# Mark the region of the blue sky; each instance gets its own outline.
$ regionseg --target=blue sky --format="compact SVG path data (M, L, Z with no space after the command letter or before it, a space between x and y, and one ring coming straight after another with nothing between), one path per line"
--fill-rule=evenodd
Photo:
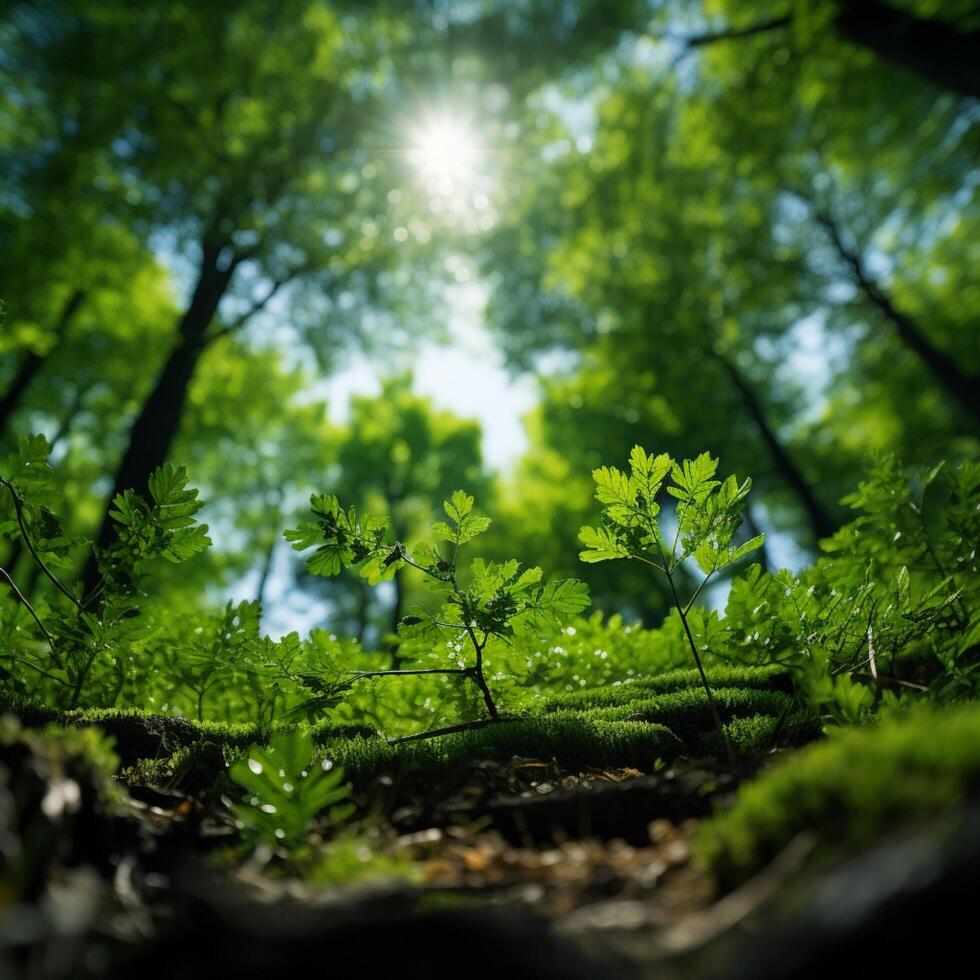
M528 446L521 417L536 403L535 381L527 375L515 377L505 368L502 356L484 325L483 312L488 290L481 284L468 283L450 288L448 299L448 337L445 343L424 340L411 359L402 365L413 369L415 390L430 397L437 406L481 423L484 435L483 446L486 463L493 469L505 470ZM352 394L378 394L381 380L377 361L366 357L355 357L350 364L317 387L317 394L326 397L331 418L338 423L345 419Z

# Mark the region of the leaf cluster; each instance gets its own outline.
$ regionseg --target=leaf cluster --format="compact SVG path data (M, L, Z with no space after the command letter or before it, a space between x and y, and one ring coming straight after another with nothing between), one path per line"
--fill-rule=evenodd
M443 630L479 634L481 646L490 637L506 638L556 626L588 606L588 593L584 584L571 578L544 582L541 568L525 568L516 560L489 563L478 557L470 563L464 580L458 566L459 550L489 528L492 519L474 512L474 498L460 489L443 503L446 519L433 522L432 535L445 546L419 544L409 553L402 543L388 540L388 518L374 514L358 515L354 507L342 509L334 496L314 496L310 502L318 522L306 522L284 534L297 550L317 546L306 566L313 574L334 575L349 567L371 582L378 581L402 565L416 568L427 576L430 586L445 602L437 615L421 609L402 619L400 634L406 638Z
M349 818L354 811L353 804L346 801L351 788L343 782L344 772L326 759L315 761L312 737L296 730L282 735L267 746L252 745L245 756L230 768L229 775L248 795L243 803L225 801L240 827L253 842L272 846L295 847L303 843L317 817L325 813L330 824L335 825Z
M102 550L86 539L70 536L54 507L60 503L48 461L50 446L42 435L21 438L16 451L8 456L0 476L0 533L14 541L16 547L28 555L36 573L49 587L35 603L28 600L8 571L2 572L14 600L0 605L0 631L6 659L40 677L60 703L77 706L94 669L102 669L101 686L118 691L125 681L125 649L147 639L156 630L155 610L143 584L155 558L179 564L210 546L206 527L194 519L201 506L197 490L188 487L185 469L165 465L152 473L149 482L149 500L130 490L114 498L112 513L118 533L110 546ZM75 568L78 549L96 549L100 578L89 595L78 595L54 570Z
M589 563L621 558L637 559L670 576L686 561L692 557L706 578L754 551L765 542L761 534L739 544L736 540L751 482L748 478L740 484L733 475L722 481L715 478L719 461L704 453L692 460L675 461L669 454L650 455L641 447L635 445L630 455L629 475L613 467L602 467L593 471L596 498L603 506L603 524L598 527L583 527L578 538L586 546L579 558ZM661 521L663 491L675 500L673 517L676 528L671 536L663 531Z

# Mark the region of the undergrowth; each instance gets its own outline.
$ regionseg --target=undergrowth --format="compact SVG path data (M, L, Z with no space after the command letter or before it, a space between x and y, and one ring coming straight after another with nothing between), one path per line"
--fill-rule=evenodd
M973 704L941 711L920 708L891 717L872 727L839 730L826 741L804 748L771 767L754 782L743 785L733 806L702 825L697 836L697 850L710 869L729 886L760 870L800 833L813 832L823 844L852 849L871 844L901 827L935 817L980 792L980 708Z
M286 535L298 549L313 548L309 570L330 576L351 568L375 584L405 565L426 576L438 601L401 618L395 650L365 651L356 640L319 629L274 640L262 633L260 604L243 601L189 615L156 599L153 581L160 564L189 561L210 542L195 516L201 504L182 469L167 466L153 474L147 498L127 492L114 500L115 540L104 547L66 534L42 437L23 439L0 472L0 533L10 539L15 565L0 570L0 706L30 726L94 727L114 740L125 780L199 790L228 788L228 773L248 749L303 738L361 787L385 772L428 782L477 760L553 759L566 769L619 766L646 771L681 754L755 760L777 748L802 745L829 728L853 728L779 766L712 823L704 854L723 878L755 869L803 825L821 826L830 838L866 839L892 813L917 811L916 794L947 801L970 788L978 733L970 710L920 714L865 730L880 715L892 717L918 701L939 707L974 701L980 693L980 592L976 548L980 535L980 463L908 475L894 458L879 459L847 503L856 517L821 545L822 556L797 574L745 564L762 540L741 527L750 483L715 479L718 463L706 454L683 462L633 449L629 474L607 467L593 473L605 523L582 530L583 560L634 559L666 579L674 607L661 626L652 630L597 612L585 617L587 589L574 579L545 580L540 568L458 557L489 524L462 490L444 503L448 521L432 526L438 546L396 540L386 518L342 507L332 494L313 496L313 519ZM84 586L70 580L79 555L94 551L100 576ZM697 601L723 572L731 583L724 610ZM287 833L297 848L304 834L298 819Z

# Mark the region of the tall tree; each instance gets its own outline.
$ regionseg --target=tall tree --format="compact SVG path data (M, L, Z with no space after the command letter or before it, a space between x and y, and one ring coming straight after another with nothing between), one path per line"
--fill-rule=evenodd
M346 293L375 288L372 280L357 280L358 270L376 269L391 247L380 223L367 227L384 200L363 159L363 121L371 96L387 76L378 53L391 26L376 18L340 16L320 3L241 1L216 7L185 4L152 4L137 11L123 3L85 4L59 11L57 28L50 36L33 34L24 44L29 54L38 45L58 81L48 94L53 99L82 79L97 78L107 96L102 111L116 119L117 131L107 150L112 162L123 169L137 203L126 216L149 235L167 234L187 271L189 298L174 328L175 344L133 421L113 481L113 494L127 487L145 488L149 473L165 459L178 432L190 385L205 349L214 338L237 331L289 281L302 274L315 276L336 305ZM344 322L330 323L330 302L300 324L301 332L324 352L344 341ZM113 526L106 515L97 541L106 546Z
M558 157L553 197L544 197L539 180L529 192L530 213L522 212L500 239L507 253L529 257L502 272L492 311L501 330L516 333L524 328L526 290L512 284L537 277L540 289L557 297L551 305L565 311L565 333L544 331L537 339L544 345L556 343L585 352L591 398L629 403L645 440L684 456L707 444L737 468L762 475L761 488L792 496L812 540L831 534L835 526L831 498L814 485L816 475L786 432L796 404L793 382L780 374L778 360L761 357L762 346L781 343L807 310L797 282L805 268L799 255L786 252L772 236L769 214L776 197L718 170L716 147L700 125L703 108L663 81L655 88L637 71L599 105L594 145ZM571 146L571 138L560 130L548 134L549 146ZM592 314L585 318L574 306L576 300ZM582 331L576 325L591 319L593 327ZM534 242L514 245L514 234Z

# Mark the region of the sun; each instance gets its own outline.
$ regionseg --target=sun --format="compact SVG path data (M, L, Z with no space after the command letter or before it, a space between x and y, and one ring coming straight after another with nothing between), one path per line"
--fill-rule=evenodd
M447 197L467 193L479 183L484 155L479 139L469 123L463 118L446 113L429 116L411 128L408 158L431 193Z

